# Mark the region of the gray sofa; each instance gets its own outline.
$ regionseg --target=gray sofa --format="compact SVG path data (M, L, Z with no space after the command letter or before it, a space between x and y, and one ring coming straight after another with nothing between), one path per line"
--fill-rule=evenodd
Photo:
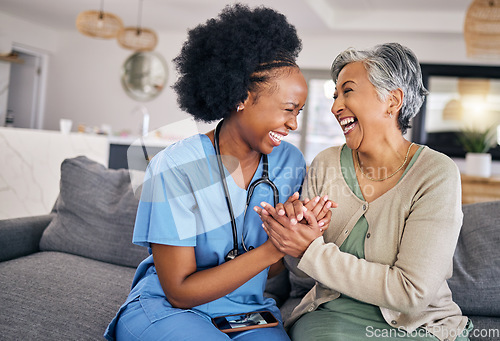
M0 220L0 340L99 340L108 324L128 294L136 266L148 255L146 249L131 244L134 219L138 201L130 183L129 173L125 170L114 170L108 169L84 157L65 160L61 166L61 184L60 193L51 215ZM456 301L473 321L476 328L484 337L475 337L471 340L499 340L500 318L500 249L500 202L464 205L464 224L455 256L455 273L449 283ZM285 319L312 284L311 280L297 278L286 271L268 281L265 294L276 299Z

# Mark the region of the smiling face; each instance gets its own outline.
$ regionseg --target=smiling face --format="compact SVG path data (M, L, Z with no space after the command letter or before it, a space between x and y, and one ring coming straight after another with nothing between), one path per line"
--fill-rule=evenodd
M248 97L243 104L244 110L236 113L239 117L239 130L244 141L248 144L251 149L262 153L269 154L273 148L280 145L282 139L292 130L297 129L297 118L305 104L307 93L307 84L301 72L298 68L287 68L283 70L278 70L276 76L272 79L271 84L265 85L258 94L250 93Z
M368 141L366 145L374 143L389 129L394 129L393 125L389 124L388 115L389 101L381 102L378 96L375 88L368 78L368 74L364 66L361 62L355 62L345 66L341 71L338 76L336 88L334 95L334 101L331 110L337 119L346 137L346 143L348 147L355 150L359 148L364 140Z

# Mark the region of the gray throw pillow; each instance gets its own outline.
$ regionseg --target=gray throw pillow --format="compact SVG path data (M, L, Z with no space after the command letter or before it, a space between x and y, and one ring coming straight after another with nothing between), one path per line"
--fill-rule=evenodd
M45 251L60 251L115 264L136 267L148 254L146 248L132 244L133 230L138 203L131 186L129 172L124 169L115 170L106 168L102 165L83 156L65 160L61 165L60 193L54 208L55 217L44 232L40 242L40 250Z
M464 220L454 257L454 267L453 276L448 282L453 295L453 299L460 307L465 315L500 316L500 287L498 283L500 276L500 251L499 247L500 241L500 201L463 205Z

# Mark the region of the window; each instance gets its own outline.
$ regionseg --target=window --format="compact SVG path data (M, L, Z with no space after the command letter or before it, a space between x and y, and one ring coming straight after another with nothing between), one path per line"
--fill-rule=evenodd
M414 120L414 131L412 137L414 142L425 144L434 149L453 157L464 157L465 153L458 140L457 134L463 129L485 130L487 127L498 126L500 131L500 67L473 66L421 64L424 84L430 93L427 97L419 113ZM493 159L500 160L500 145L490 149Z

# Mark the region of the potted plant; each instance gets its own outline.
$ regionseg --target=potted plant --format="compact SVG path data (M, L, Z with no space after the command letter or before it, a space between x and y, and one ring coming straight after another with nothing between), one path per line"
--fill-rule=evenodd
M464 129L459 133L458 138L460 143L466 152L466 174L475 176L490 177L491 173L491 154L488 153L489 149L493 147L495 143L495 126L483 130L479 130L470 128Z

